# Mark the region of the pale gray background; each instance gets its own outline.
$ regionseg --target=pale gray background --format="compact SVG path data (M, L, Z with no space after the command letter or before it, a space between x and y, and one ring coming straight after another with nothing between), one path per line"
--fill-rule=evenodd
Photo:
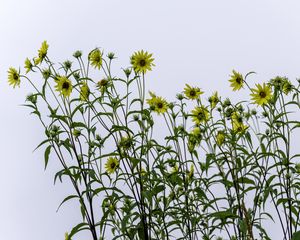
M118 68L129 66L129 57L133 51L144 49L154 53L156 67L147 80L148 88L154 90L157 94L166 96L169 100L173 100L176 93L182 90L185 83L196 84L209 94L216 90L225 95L230 94L228 78L233 68L243 73L255 70L258 74L250 79L256 82L267 80L275 75L286 75L293 80L300 75L300 1L283 0L237 0L201 1L153 0L149 1L117 0L0 0L0 113L0 143L1 149L0 166L0 239L11 240L62 240L65 231L70 230L71 226L79 221L79 215L72 205L68 204L56 213L57 206L70 190L67 185L58 184L53 187L53 175L57 165L51 161L47 171L43 172L43 156L41 151L32 153L36 145L41 141L43 133L38 121L28 114L28 110L20 106L30 89L28 84L22 83L20 89L12 90L7 84L7 70L9 66L23 67L25 57L34 57L42 41L47 40L50 45L49 54L56 61L62 61L69 58L75 50L80 49L86 53L94 47L100 47L106 51L114 51L118 57L116 64ZM273 225L275 237L276 231Z

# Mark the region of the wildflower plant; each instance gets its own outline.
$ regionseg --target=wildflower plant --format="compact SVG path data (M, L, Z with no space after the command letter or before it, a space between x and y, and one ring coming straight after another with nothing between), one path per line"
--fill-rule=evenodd
M233 90L248 89L249 95L243 101L234 103L228 98L224 99L215 92L207 98L200 88L188 85L171 101L146 90L146 74L155 66L153 55L143 50L134 53L129 60L131 65L123 70L123 76L117 77L110 71L116 55L95 48L85 57L80 50L73 54L74 60L57 64L48 59L48 42L43 42L36 58L25 60L25 75L11 67L8 72L8 83L14 87L20 85L23 80L32 85L33 93L27 96L25 105L38 118L45 130L45 139L37 146L44 151L45 169L50 161L59 161L61 168L54 176L55 181L70 180L74 191L62 201L61 205L69 201L76 201L83 220L67 232L64 238L70 240L80 231L89 231L92 240L107 239L242 239L246 240L269 239L273 229L266 228L269 222L281 228L281 239L298 239L300 223L300 167L299 154L293 143L300 124L295 113L299 113L299 83L294 85L285 77L277 77L267 82L254 84L249 79L251 72L244 76L234 70L228 81ZM32 76L41 75L40 82L33 81ZM157 135L163 128L168 132L163 136Z

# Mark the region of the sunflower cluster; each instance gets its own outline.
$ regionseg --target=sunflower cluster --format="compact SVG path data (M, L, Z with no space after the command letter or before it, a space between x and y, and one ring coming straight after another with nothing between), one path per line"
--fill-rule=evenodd
M234 133L243 133L247 130L248 126L244 124L243 119L243 118L239 113L235 112L233 112L231 117L232 129Z
M282 90L287 96L294 88L294 87L288 79L287 77L282 77L278 76L270 80L270 85L274 86L274 89L277 90Z
M268 103L269 103L273 96L271 86L272 86L277 90L282 90L286 95L290 93L292 91L293 87L293 86L287 78L283 77L276 77L276 78L269 80L271 81L267 84L263 83L262 85L260 84L256 84L256 88L252 88L250 89L252 93L250 95L253 102L254 103L260 106L262 106ZM241 73L237 72L234 69L233 72L229 81L234 92L235 91L240 90L244 85L245 81ZM250 73L246 75L246 76L250 74Z
M164 114L168 109L168 105L167 101L163 98L155 95L154 93L150 92L149 93L151 97L151 98L146 100L146 101L150 107L153 111L159 114Z
M193 215L193 207L203 203L212 210L202 198L211 185L224 183L227 188L233 180L238 185L262 183L257 189L249 186L249 190L265 189L265 181L256 181L255 172L261 175L261 164L267 164L266 170L284 167L281 172L285 172L288 160L283 154L274 154L270 157L270 152L279 152L286 140L285 131L288 135L291 131L284 123L291 123L298 127L299 122L287 120L289 111L284 108L291 103L298 106L300 92L286 77L277 77L266 83L256 84L252 89L246 80L250 73L245 75L233 70L229 80L231 87L235 92L246 86L250 92L250 107L242 101L235 104L227 98L223 102L217 91L208 96L208 102L204 103L203 91L198 87L187 84L177 97L177 102L170 102L150 91L146 102L150 108L144 107L144 74L152 69L154 60L151 54L143 50L134 53L130 58L131 67L125 69L123 78L111 77L110 64L115 57L113 53L108 53L107 58L101 50L95 49L89 53L87 69L83 67L80 50L73 54L79 62L79 70L69 61L63 62L57 72L47 56L48 45L45 40L38 52L38 58L25 60L25 72L39 72L43 79L37 84L11 66L8 71L8 82L13 88L20 86L21 78L28 79L36 91L27 97L27 104L40 118L45 127L46 140L43 144L56 143L45 148L45 161L49 156L50 150L57 146L59 157L71 149L78 161L78 167L95 166L71 175L77 181L83 172L90 176L88 184L82 185L82 189L87 185L91 190L99 183L95 191L102 191L99 197L107 195L103 203L103 228L107 222L115 224L106 216L120 213L121 220L129 217L123 225L129 229L135 229L138 235L137 221L130 219L141 206L146 210L137 216L146 216L148 212L159 211L153 215L153 222L161 221L160 209L157 204L167 204L165 209L172 209L165 216L182 217L186 208L179 208L173 212L178 204L178 199L185 197L188 209L194 203L190 212L191 227L199 214ZM152 117L153 112L163 116L166 124L158 126L158 132L165 126L169 132L162 142L155 139L156 126ZM266 129L262 134L259 127L261 116L260 112L250 108L252 103L262 107ZM138 186L143 187L143 191L137 188L137 198L133 195L116 194ZM98 68L103 70L103 75L94 81L90 73L91 66L99 74ZM300 163L290 163L291 174L300 174ZM38 108L44 99L48 105L47 115L40 113ZM238 205L231 195L228 195L229 208ZM240 181L236 181L236 168L243 173ZM137 83L139 95L131 91L132 84ZM157 231L157 239L163 239L166 233ZM120 206L123 201L129 206L127 212ZM69 235L65 233L65 239L70 240L74 234L73 230ZM145 193L144 203L140 202L140 193ZM110 182L103 185L102 177L108 178ZM224 198L217 196L222 207ZM250 208L241 205L241 212ZM285 98L291 98L292 102L285 103ZM260 191L261 195L256 199L264 198L264 193ZM253 135L258 136L258 140L252 141ZM245 190L238 193L243 198ZM128 234L119 228L120 234ZM239 225L241 220L233 217ZM56 100L52 109L51 100ZM199 221L200 227L206 225ZM274 160L274 166L268 164ZM120 87L127 87L124 92ZM252 148L256 151L247 151ZM268 161L264 161L266 155ZM218 202L214 201L211 206Z

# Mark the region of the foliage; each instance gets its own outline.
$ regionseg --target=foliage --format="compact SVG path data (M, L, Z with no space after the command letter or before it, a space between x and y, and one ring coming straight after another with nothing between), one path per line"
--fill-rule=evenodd
M61 202L77 201L83 219L64 238L70 239L81 231L89 231L93 240L104 239L192 239L270 239L269 235L272 230L265 227L271 221L282 228L282 239L297 239L300 224L299 177L300 171L299 154L292 143L295 139L300 123L294 114L299 112L299 84L295 87L286 77L276 77L254 89L249 86L248 78L253 72L244 75L234 70L229 81L234 91L247 88L253 101L247 99L233 104L230 99L222 99L216 91L206 102L200 88L187 85L176 97L176 101L170 102L152 92L146 97L145 74L152 69L154 59L151 54L142 50L133 54L130 59L132 66L123 70L124 76L115 78L110 70L115 57L113 53L106 54L98 48L91 51L85 59L80 51L74 53L75 63L66 60L58 67L48 58L48 44L44 41L36 59L25 61L25 76L12 67L8 73L9 83L14 87L20 85L21 79L31 83L34 92L27 97L25 106L39 119L45 130L45 139L37 146L44 149L45 169L50 161L59 161L62 169L55 174L55 181L69 179L75 192ZM33 82L29 74L42 76L41 82Z

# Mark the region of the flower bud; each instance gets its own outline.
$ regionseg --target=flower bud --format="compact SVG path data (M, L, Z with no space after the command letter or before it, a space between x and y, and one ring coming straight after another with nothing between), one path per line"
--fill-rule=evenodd
M80 58L82 56L82 52L78 50L79 51L77 51L72 55L76 58Z
M127 69L123 69L124 72L127 78L129 77L132 71L132 69L128 68Z
M182 99L183 101L184 96L182 94L178 94L177 93L176 98L181 101Z
M115 54L113 52L109 52L107 56L107 57L111 60L115 58Z
M231 102L229 98L225 99L225 101L223 103L224 107L230 106L231 104Z
M134 121L138 121L139 120L139 116L137 115L133 115L133 119Z
M72 64L72 62L68 60L64 62L63 65L66 70L69 70L71 68Z
M75 129L73 130L73 134L77 139L81 134L81 130L79 129Z

